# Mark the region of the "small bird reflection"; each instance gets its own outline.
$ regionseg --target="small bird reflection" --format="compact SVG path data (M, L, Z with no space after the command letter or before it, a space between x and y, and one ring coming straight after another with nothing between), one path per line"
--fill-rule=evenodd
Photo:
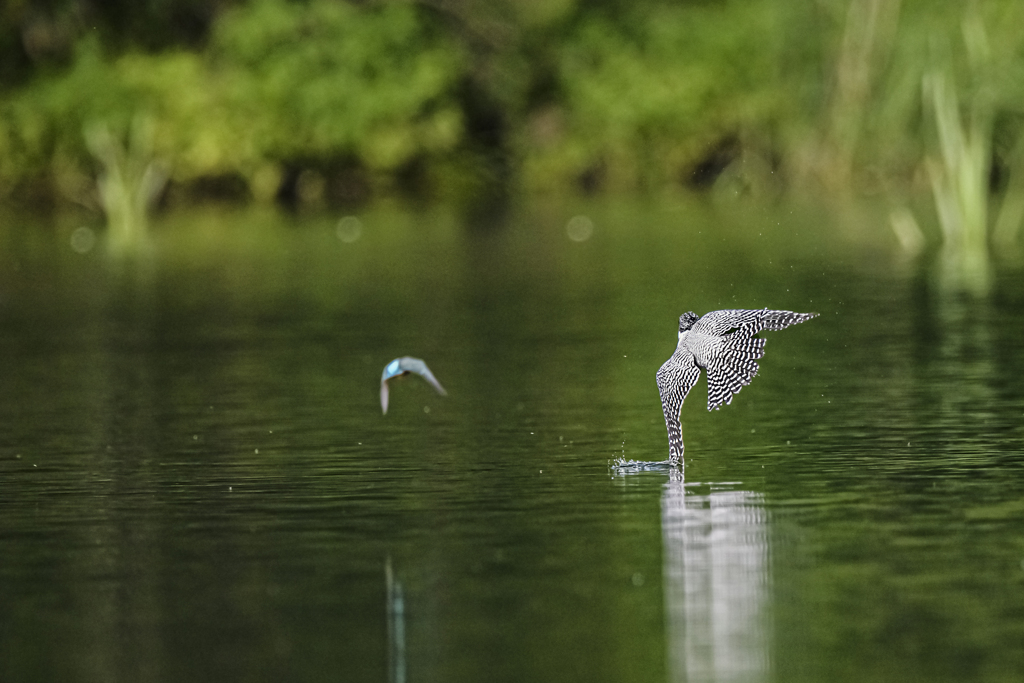
M662 495L662 525L664 549L664 593L667 628L669 668L672 681L755 683L769 678L770 618L770 576L767 514L760 495L748 491L716 488L703 495L685 487L681 472L673 471Z
M390 683L405 683L406 679L405 613L404 595L402 583L395 577L390 556L385 560L385 575L387 599L386 607L388 631L388 659L389 679Z
M381 405L383 414L387 413L389 401L389 394L388 381L396 377L407 375L411 373L420 375L442 395L447 395L446 391L434 376L423 360L411 357L402 357L393 360L386 366L382 374L380 392Z

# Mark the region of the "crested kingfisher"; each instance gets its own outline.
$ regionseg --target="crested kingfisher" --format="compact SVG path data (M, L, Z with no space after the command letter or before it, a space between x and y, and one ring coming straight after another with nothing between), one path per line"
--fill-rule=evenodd
M679 412L684 400L704 369L707 375L709 411L730 403L734 395L751 382L760 367L756 361L764 356L765 339L753 336L763 330L776 331L815 318L818 314L765 309L758 310L732 309L709 312L700 317L692 312L684 313L679 320L678 344L676 350L658 371L656 377L668 433L670 465L681 465L684 449Z
M421 375L440 395L447 395L446 391L434 376L423 360L411 357L401 357L393 360L386 365L382 374L380 388L380 396L383 415L387 413L389 398L388 380L397 377L407 375L411 373Z

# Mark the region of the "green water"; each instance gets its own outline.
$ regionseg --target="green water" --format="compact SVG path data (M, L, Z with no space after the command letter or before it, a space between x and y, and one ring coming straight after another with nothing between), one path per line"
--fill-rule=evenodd
M339 227L337 216L207 213L163 218L139 259L118 265L103 257L102 241L82 254L70 247L76 221L7 219L0 242L0 681L1018 681L1024 674L1024 283L1020 270L1001 265L995 295L981 303L939 291L921 266L902 259L870 212L840 218L821 210L724 212L703 205L657 204L538 207L471 219L440 210L374 209ZM616 473L610 460L667 458L667 441L653 374L674 348L679 313L765 306L822 313L819 318L768 337L761 375L721 411L707 413L703 379L683 407L686 472ZM388 416L380 415L378 384L383 365L401 354L423 357L449 392L444 398L414 377L394 385Z

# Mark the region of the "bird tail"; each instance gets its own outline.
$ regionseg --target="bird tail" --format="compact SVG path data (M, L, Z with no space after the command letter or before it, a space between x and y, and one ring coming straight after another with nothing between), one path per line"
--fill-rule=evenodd
M741 390L743 386L749 385L759 369L758 359L762 358L764 354L765 339L746 336L740 330L724 337L724 344L715 358L714 362L707 367L708 395L708 410L717 409L724 404L730 404L733 396Z

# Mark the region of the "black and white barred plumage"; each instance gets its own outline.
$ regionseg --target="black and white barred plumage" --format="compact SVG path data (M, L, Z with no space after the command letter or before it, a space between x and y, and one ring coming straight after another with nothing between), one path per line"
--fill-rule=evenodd
M764 356L765 339L753 336L762 330L777 331L813 318L819 314L764 309L760 310L730 309L710 312L698 318L692 311L680 316L678 343L676 350L657 372L657 381L669 438L670 464L679 464L684 450L679 417L683 401L700 376L700 369L706 370L708 385L708 409L718 409L723 404L731 404L732 397L752 381L759 368L757 360Z

